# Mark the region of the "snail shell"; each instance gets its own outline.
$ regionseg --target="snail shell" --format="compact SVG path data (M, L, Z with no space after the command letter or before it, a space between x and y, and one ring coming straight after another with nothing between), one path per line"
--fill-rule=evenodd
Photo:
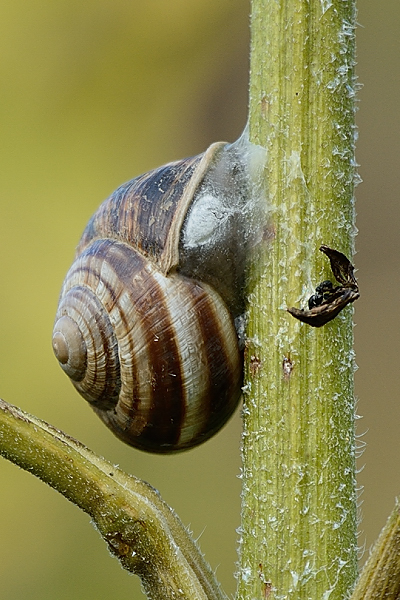
M140 449L160 453L175 452L198 445L217 432L234 412L241 394L242 360L234 321L243 311L244 241L241 237L242 217L239 209L226 208L226 198L234 194L239 205L245 195L243 166L232 146L217 142L203 154L166 165L136 178L118 188L99 208L88 223L77 248L75 260L63 284L53 332L53 349L61 366L77 389L107 426L123 441Z

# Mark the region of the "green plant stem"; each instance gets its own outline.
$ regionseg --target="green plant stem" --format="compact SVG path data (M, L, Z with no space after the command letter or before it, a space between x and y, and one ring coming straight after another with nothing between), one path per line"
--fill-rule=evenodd
M305 307L317 283L332 277L327 259L317 250L323 243L345 253L351 260L354 242L354 50L355 3L351 0L252 0L249 140L265 147L267 156L266 185L270 217L261 256L256 258L250 270L244 413L242 519L238 581L239 600L303 598L341 600L349 596L357 575L356 518L352 308L348 307L334 320L318 330L293 319L286 311L287 306Z
M162 500L157 491L143 481L127 474L93 453L77 441L42 421L0 400L0 454L44 481L89 514L100 533L107 543L110 551L118 558L124 568L140 576L148 597L155 600L226 600L226 596L221 592L212 572L195 543L178 518Z
M396 501L396 505L380 535L364 567L359 580L353 593L350 600L397 600L400 596L400 505Z

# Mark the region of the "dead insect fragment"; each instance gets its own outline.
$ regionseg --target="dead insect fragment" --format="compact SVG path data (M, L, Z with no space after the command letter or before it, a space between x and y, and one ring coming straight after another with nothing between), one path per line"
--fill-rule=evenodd
M311 309L322 304L322 302L330 297L334 289L332 282L327 280L319 284L315 289L315 293L309 298L308 303L308 308Z
M346 305L353 302L360 297L357 280L354 275L354 267L344 254L325 245L321 245L320 250L330 259L331 269L335 278L340 285L334 286L332 282L327 280L319 284L315 289L315 293L309 298L308 305L308 309L287 308L287 310L293 317L314 327L321 327L336 317Z

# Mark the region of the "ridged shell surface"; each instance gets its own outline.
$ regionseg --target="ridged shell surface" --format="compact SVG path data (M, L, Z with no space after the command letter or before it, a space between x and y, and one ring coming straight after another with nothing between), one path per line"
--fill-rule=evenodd
M53 345L57 358L77 389L114 433L125 442L143 450L162 453L179 451L199 444L219 430L236 408L241 392L242 364L232 317L218 293L208 285L179 274L179 240L181 227L191 201L210 160L217 155L221 146L215 145L202 155L171 164L144 175L122 186L102 204L90 221L79 244L75 260L63 284L53 335Z

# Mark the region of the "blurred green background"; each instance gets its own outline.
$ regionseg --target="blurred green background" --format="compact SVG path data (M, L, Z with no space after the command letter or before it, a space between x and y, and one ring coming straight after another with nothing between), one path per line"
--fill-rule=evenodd
M227 0L88 0L81 2L70 0L3 0L0 9L1 132L0 221L0 396L64 430L126 470L150 482L175 509L185 524L189 525L227 592L233 593L239 511L240 426L239 413L220 434L201 448L173 457L146 455L121 444L99 421L74 390L52 356L51 333L59 290L83 227L98 204L121 183L157 165L201 151L218 138L232 141L240 135L246 121L248 64L248 2ZM367 448L359 461L359 483L364 486L360 545L371 546L400 492L399 461L399 310L400 290L398 228L400 213L398 198L399 179L400 3L396 0L360 0L357 32L359 80L365 85L360 94L358 159L363 183L357 190L358 234L356 263L362 296L355 311L358 412L365 417L356 426ZM0 530L0 593L2 600L142 598L139 580L122 571L90 524L88 517L33 477L1 459Z

